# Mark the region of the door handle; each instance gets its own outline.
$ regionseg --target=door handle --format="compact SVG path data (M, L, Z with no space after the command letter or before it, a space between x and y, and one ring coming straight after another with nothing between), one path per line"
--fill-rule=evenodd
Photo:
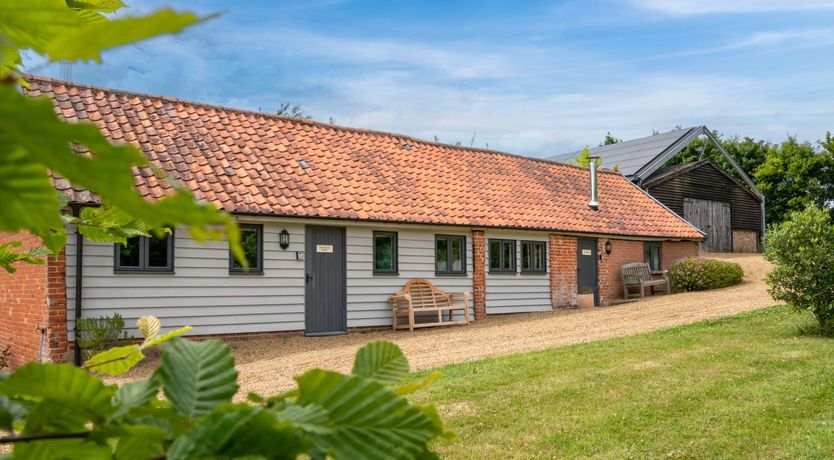
M312 281L313 277L313 276L309 274L305 274L305 282L308 283Z

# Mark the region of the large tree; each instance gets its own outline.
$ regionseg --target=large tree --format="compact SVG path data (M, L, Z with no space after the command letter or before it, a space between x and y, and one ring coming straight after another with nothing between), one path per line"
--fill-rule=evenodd
M769 149L766 159L756 171L755 182L767 199L766 213L768 221L774 223L781 222L789 212L805 209L809 204L827 208L834 200L834 153L831 148L834 144L829 133L817 147L809 142L801 142L792 136L780 144Z

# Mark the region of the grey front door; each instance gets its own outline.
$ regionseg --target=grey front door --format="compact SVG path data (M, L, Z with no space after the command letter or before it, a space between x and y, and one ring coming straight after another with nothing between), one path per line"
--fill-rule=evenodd
M706 237L700 244L700 250L707 252L732 252L731 207L729 203L718 201L684 198L684 218L699 229L706 233Z
M577 252L577 285L578 293L585 293L592 290L594 294L594 301L595 305L599 305L598 280L597 251L597 240L588 238L579 238Z
M306 226L305 259L305 335L330 335L346 333L346 266L345 229L337 227Z

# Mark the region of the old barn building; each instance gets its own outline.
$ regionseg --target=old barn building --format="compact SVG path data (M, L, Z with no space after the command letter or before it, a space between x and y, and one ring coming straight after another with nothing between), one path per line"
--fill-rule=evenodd
M753 182L705 126L677 130L590 149L591 154L602 158L604 168L616 165L621 173L667 207L703 231L707 236L700 244L701 251L718 252L755 252L759 250L765 226L764 215L764 198ZM706 159L684 164L666 166L673 158L691 143L700 138L712 143L727 160L740 180L721 167ZM553 157L555 161L569 161L577 156L578 151Z

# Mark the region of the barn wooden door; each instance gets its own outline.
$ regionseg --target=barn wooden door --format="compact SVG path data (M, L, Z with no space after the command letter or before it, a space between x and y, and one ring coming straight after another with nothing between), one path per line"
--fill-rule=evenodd
M716 201L685 198L684 203L684 218L698 228L706 233L706 237L700 244L700 250L707 252L732 252L731 208L729 203Z

